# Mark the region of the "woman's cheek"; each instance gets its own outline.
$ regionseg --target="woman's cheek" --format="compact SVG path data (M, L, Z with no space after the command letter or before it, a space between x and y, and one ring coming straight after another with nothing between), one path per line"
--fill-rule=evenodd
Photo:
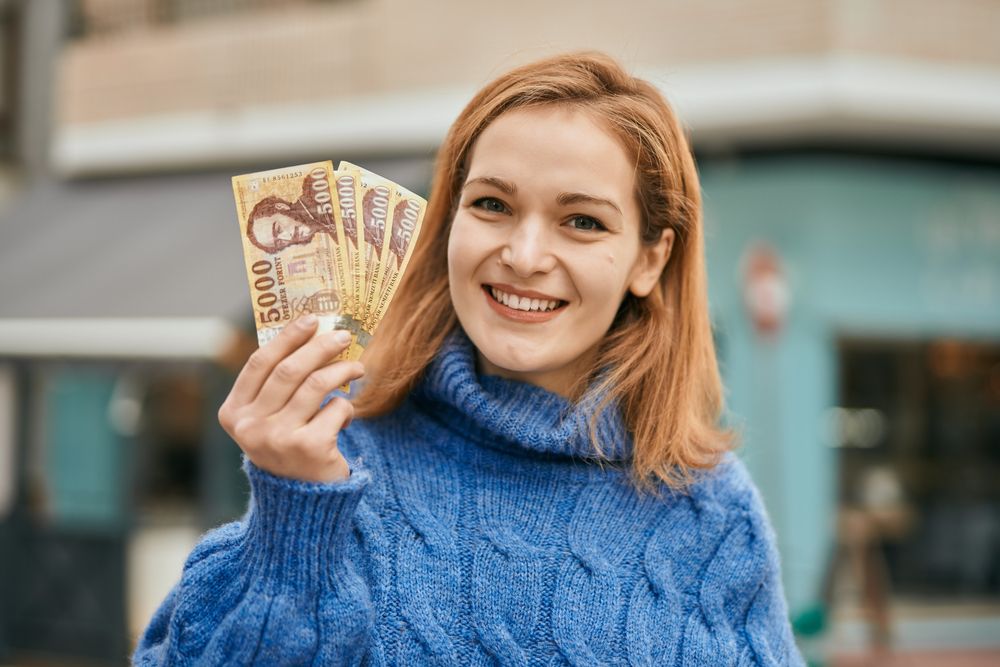
M453 283L461 270L462 259L466 253L463 252L464 238L464 226L458 214L453 222L449 233L448 254L449 276Z
M479 251L473 242L475 237L467 220L463 220L460 213L455 219L450 231L448 250L449 282L452 300L460 319L471 304L471 297L470 291L473 280L473 276Z

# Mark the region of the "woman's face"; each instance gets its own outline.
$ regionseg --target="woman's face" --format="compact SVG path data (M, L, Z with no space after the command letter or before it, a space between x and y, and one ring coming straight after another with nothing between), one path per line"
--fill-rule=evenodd
M450 233L448 256L451 297L460 323L478 350L480 369L486 373L526 381L567 396L591 363L627 291L645 297L655 286L669 253L673 237L669 229L657 245L643 246L640 242L640 213L633 173L633 162L617 139L587 113L559 106L514 110L499 117L482 132L469 155L469 168Z

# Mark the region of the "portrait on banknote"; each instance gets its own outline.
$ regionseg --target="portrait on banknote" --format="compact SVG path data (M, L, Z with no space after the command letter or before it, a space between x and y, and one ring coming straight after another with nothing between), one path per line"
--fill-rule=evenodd
M249 214L245 227L247 238L252 244L266 252L275 252L292 245L309 243L317 233L329 234L337 242L337 234L330 197L328 184L319 177L310 173L302 174L301 194L296 201L290 202L278 196L270 195L260 200Z

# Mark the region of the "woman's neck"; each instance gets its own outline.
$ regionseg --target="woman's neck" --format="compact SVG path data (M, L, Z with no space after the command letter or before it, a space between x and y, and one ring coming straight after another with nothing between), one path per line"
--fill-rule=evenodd
M496 376L506 379L528 383L554 393L574 402L579 399L587 385L588 370L592 367L597 354L596 345L571 363L555 370L521 371L514 371L502 368L494 364L476 348L476 369L479 374Z

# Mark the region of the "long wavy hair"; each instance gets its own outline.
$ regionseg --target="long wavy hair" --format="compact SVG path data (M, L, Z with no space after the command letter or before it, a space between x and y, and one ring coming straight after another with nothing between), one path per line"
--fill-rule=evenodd
M396 408L418 381L450 332L459 324L449 293L447 251L450 228L467 171L470 151L485 127L510 110L548 105L564 105L589 113L617 136L635 163L636 194L641 207L641 242L656 243L665 228L674 229L674 245L657 287L644 299L627 293L605 338L584 386L600 399L589 429L596 459L601 460L605 443L598 442L596 426L601 411L617 405L634 440L629 474L639 490L655 491L659 481L678 490L690 482L695 469L712 467L735 442L734 434L720 426L723 398L708 311L701 196L696 166L683 128L668 103L652 84L629 75L614 59L602 53L584 52L555 56L514 69L485 86L473 98L452 125L438 153L428 206L413 258L378 334L366 354L367 382L354 404L359 416L378 416Z

